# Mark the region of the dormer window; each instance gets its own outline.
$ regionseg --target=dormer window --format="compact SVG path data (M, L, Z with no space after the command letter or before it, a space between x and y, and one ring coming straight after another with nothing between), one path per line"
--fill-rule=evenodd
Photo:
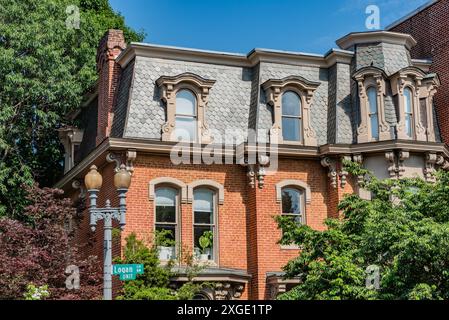
M183 89L178 91L176 95L176 104L175 125L174 138L181 141L197 141L197 101L194 95L190 90Z
M294 141L298 142L302 141L303 132L302 131L302 118L301 101L299 95L292 91L286 91L282 97L282 136L284 141Z
M205 110L207 106L210 91L216 80L205 79L192 73L184 73L176 76L162 76L155 82L161 91L161 98L166 106L166 121L161 127L163 141L183 141L203 143L205 144L210 142L209 130L206 120L206 114Z
M404 89L404 102L405 122L405 133L406 133L408 137L412 138L413 136L413 107L412 90L408 87Z
M390 77L393 95L397 95L398 107L398 116L397 135L398 139L414 139L412 140L435 142L435 137L433 119L433 98L440 84L437 74L427 74L420 69L415 67L407 67L400 70Z
M377 95L377 91L374 87L370 87L367 91L368 102L369 108L370 128L371 134L371 139L376 141L379 140L379 125L378 110Z
M375 141L383 141L393 139L392 133L385 117L385 90L387 77L383 70L371 66L360 69L356 72L353 78L358 83L358 87L360 111L360 121L357 133L357 139L358 143L365 143Z
M272 128L270 130L270 141L277 143L296 144L308 146L317 146L317 142L315 130L311 127L310 111L314 93L321 83L313 82L298 76L290 76L282 79L271 79L262 84L262 88L266 91L267 103L273 107L274 121Z

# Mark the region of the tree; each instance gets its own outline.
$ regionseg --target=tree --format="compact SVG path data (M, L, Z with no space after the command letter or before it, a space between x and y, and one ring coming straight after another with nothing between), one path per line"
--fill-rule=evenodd
M195 284L193 281L194 276L199 272L201 268L194 265L191 255L182 257L187 266L187 275L188 281L177 289L170 287L170 279L175 276L175 272L172 271L173 261L169 261L165 266L160 264L158 250L156 240L152 246L145 244L142 240L138 240L135 234L133 233L126 238L126 244L124 250L124 259L116 259L117 263L130 264L144 264L144 274L138 275L136 280L124 282L122 295L117 299L126 300L189 300L193 298L195 294L209 284Z
M101 37L110 28L123 29L127 41L141 41L144 33L136 33L125 25L123 17L113 11L107 0L0 0L0 216L7 216L20 219L26 202L26 189L22 188L24 184L30 186L36 181L43 186L51 186L62 173L62 151L56 129L62 125L64 115L79 107L84 93L95 84L97 78L96 67L96 48ZM73 23L77 18L74 8L78 8L80 17L79 29Z
M49 294L48 299L93 299L101 297L102 279L102 271L95 257L83 257L72 243L74 226L80 221L77 209L72 206L70 200L63 197L62 190L45 188L41 189L34 185L27 190L27 200L29 204L24 210L23 214L27 222L22 222L6 217L0 218L0 299L31 299L40 288L44 288ZM65 274L66 268L71 265L78 266L80 274L80 285L79 289L70 290L66 288L66 281L69 274ZM38 294L43 298L47 295Z
M347 163L348 170L356 176L365 175L366 179L362 187L372 192L373 200L365 200L354 194L346 196L339 205L342 215L341 219L330 219L326 221L327 230L320 232L305 226L297 226L290 219L277 218L280 227L283 231L282 244L295 243L301 246L301 254L284 267L287 278L298 277L301 283L290 291L280 296L280 299L449 299L449 172L437 172L435 183L428 183L420 179L379 180L367 171L352 163ZM379 289L374 286L376 274L367 274L367 271L379 269Z

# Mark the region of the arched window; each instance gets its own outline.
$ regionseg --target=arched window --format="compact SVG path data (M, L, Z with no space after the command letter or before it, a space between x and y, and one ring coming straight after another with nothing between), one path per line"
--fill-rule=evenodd
M282 96L282 132L283 140L288 141L302 141L302 119L301 100L299 96L295 92L291 91L286 91Z
M182 141L196 141L197 133L197 101L195 95L189 90L183 89L178 91L176 95L176 102L175 125L175 138Z
M176 257L176 243L179 238L178 229L178 190L171 187L157 187L155 193L156 197L155 206L155 222L156 240L159 247L160 260L169 260Z
M405 125L405 131L408 137L412 138L413 134L413 107L412 90L408 87L404 89L404 99Z
M305 212L304 196L304 192L303 190L291 187L286 187L282 189L282 215L288 216L292 218L297 224L305 224L305 217L304 210Z
M367 91L368 100L369 108L370 128L371 130L371 139L374 140L378 140L379 138L379 125L378 110L377 95L377 91L374 87L370 87Z
M194 250L196 258L202 261L206 261L215 260L216 244L216 192L207 188L196 188L193 193L194 227Z

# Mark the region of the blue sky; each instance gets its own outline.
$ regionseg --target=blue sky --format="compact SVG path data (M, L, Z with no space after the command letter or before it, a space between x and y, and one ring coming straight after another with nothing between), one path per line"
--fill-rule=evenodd
M381 29L429 1L426 0L262 0L110 0L112 7L124 16L127 24L138 30L144 30L147 35L144 42L158 44L247 54L252 48L263 48L324 54L335 45L335 40L349 32L358 31L366 31L365 21L368 16L365 12L366 7L373 4L380 7Z

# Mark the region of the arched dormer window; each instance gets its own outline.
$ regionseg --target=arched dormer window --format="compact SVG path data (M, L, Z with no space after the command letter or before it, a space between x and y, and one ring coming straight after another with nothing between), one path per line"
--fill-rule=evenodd
M385 117L385 91L387 77L384 71L376 67L369 66L362 68L355 73L353 77L358 85L360 112L360 123L357 132L357 143L363 143L375 141L383 141L393 139L392 132L388 123Z
M176 97L175 131L174 129L175 140L186 141L197 141L197 100L195 96L191 91L186 89L182 89L177 92Z
M408 137L411 138L413 137L413 107L414 109L413 101L413 94L412 90L408 87L407 86L404 90L404 111L405 121L404 119L405 127L405 132Z
M282 96L282 137L284 141L292 141L301 142L303 137L302 122L302 111L301 100L298 94L292 91L285 91Z
M369 108L369 117L370 121L369 122L371 135L371 139L374 140L379 140L379 122L378 111L377 92L376 88L372 87L369 87L367 91L368 102Z
M263 83L262 87L265 91L267 99L267 103L273 107L274 123L270 131L270 140L278 143L297 144L308 146L317 146L317 140L315 130L311 127L310 109L313 99L314 93L321 83L310 81L299 76L290 76L282 79L270 79Z
M440 84L439 77L435 74L427 74L419 68L411 66L401 69L390 77L392 93L397 96L398 106L398 112L397 139L414 139L412 140L435 142L435 130L433 120L433 98Z
M162 76L155 82L161 91L161 98L166 106L166 121L161 127L163 141L189 141L201 143L209 143L211 139L206 121L205 110L207 106L210 91L216 80L205 79L193 73L184 73L176 76Z

